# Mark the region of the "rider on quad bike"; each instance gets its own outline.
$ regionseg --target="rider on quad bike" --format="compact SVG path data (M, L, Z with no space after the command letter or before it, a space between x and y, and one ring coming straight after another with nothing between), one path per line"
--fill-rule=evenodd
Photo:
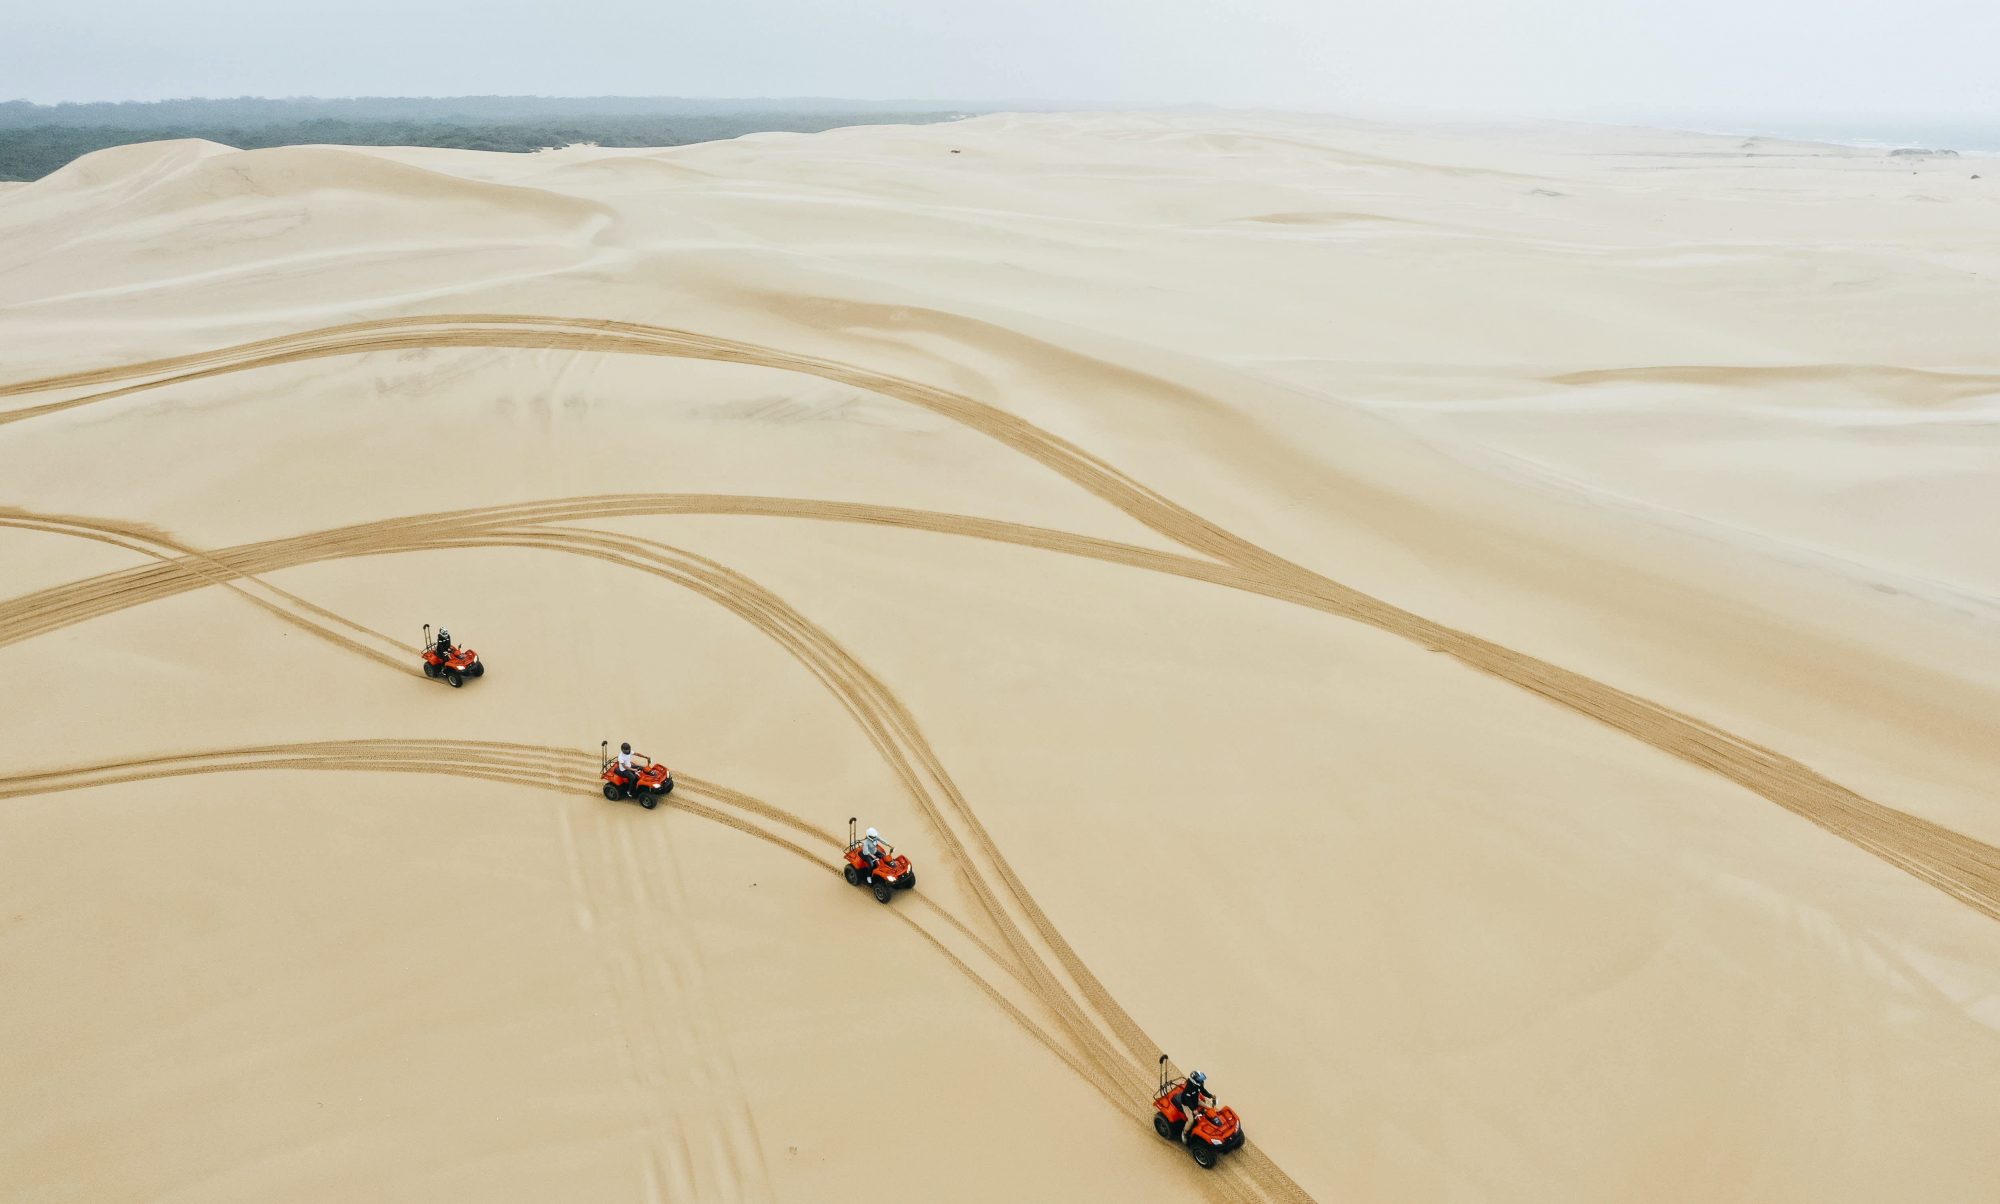
M421 659L423 671L428 678L441 679L454 688L461 686L467 678L482 677L486 668L475 650L454 646L449 631L440 627L433 640L430 625L425 625Z
M1190 1073L1183 1088L1176 1097L1176 1102L1182 1110L1190 1114L1199 1114L1205 1101L1208 1108L1213 1109L1217 1103L1214 1095L1206 1090L1206 1078L1203 1072L1196 1070Z
M1197 1164L1205 1169L1212 1168L1221 1156L1240 1147L1245 1140L1240 1118L1232 1107L1218 1107L1214 1095L1207 1090L1205 1076L1198 1070L1183 1079L1166 1078L1167 1056L1160 1057L1161 1081L1154 1097L1156 1131L1164 1138L1186 1145Z
M603 793L607 801L633 797L649 810L656 807L659 801L674 790L675 784L671 770L667 766L656 763L644 754L634 754L630 743L621 743L620 750L615 756L607 754L608 740L601 744L601 778L604 783Z
M843 874L851 885L866 885L881 904L889 902L893 891L913 889L917 880L909 857L897 853L879 834L875 828L869 827L863 839L855 839L856 818L850 817L850 839L844 854Z

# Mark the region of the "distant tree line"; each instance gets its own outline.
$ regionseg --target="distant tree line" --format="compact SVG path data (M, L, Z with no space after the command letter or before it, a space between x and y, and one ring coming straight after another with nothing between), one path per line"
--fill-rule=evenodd
M936 122L968 116L969 110L944 111L899 103L807 100L745 101L620 98L457 97L413 98L175 100L143 103L37 105L22 101L0 102L0 180L38 180L84 154L114 146L165 139L200 138L243 149L310 144L401 145L516 152L586 142L619 147L661 147L732 138L759 131L817 132L845 125Z

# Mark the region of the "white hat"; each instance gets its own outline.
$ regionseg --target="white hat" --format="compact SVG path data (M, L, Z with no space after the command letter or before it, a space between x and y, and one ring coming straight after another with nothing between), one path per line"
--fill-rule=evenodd
M879 838L878 830L873 827L869 827L866 831L866 835L871 838Z

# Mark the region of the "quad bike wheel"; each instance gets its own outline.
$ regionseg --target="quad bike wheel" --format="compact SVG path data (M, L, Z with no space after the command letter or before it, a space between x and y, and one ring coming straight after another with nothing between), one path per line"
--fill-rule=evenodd
M462 687L464 680L463 676L459 673L455 671L448 671L445 675L445 679L452 688L458 688Z
M423 661L423 671L427 677L435 679L440 675L440 671L439 666L429 661Z
M847 882L851 885L861 885L861 878L860 873L851 863L844 868L844 875Z
M670 777L656 792L663 797L673 791L675 784Z
M894 889L886 882L877 881L872 884L873 893L878 902L885 904L889 902Z
M481 661L473 664L470 668L470 674L474 677L482 677L485 671L485 663Z
M916 884L916 880L914 871L908 871L895 884L895 888L899 890L904 890L913 889Z
M1164 1115L1156 1112L1154 1119L1154 1126L1158 1134L1163 1138L1171 1141L1177 1139L1177 1127L1168 1121Z
M1212 1169L1219 1158L1219 1148L1211 1145L1204 1139L1197 1137L1191 1137L1189 1147L1194 1161L1204 1169Z
M641 805L646 809L653 809L657 807L659 800L659 796L649 792L642 795L641 800Z
M1241 1147L1245 1139L1245 1135L1240 1125L1236 1132L1226 1139L1221 1149L1225 1152L1229 1152Z
M602 792L605 798L609 801L617 801L620 797L620 792L616 785L607 782L603 787Z

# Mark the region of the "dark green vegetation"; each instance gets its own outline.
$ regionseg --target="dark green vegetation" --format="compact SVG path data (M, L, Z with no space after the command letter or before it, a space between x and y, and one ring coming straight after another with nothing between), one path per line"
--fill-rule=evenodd
M582 142L624 147L682 145L764 131L814 132L846 125L937 122L970 115L971 110L942 108L937 102L865 102L815 99L713 100L670 98L551 98L494 96L448 98L204 99L42 106L23 101L0 102L0 180L34 180L91 151L125 144L166 139L200 138L244 149L306 144L403 145L518 152Z

